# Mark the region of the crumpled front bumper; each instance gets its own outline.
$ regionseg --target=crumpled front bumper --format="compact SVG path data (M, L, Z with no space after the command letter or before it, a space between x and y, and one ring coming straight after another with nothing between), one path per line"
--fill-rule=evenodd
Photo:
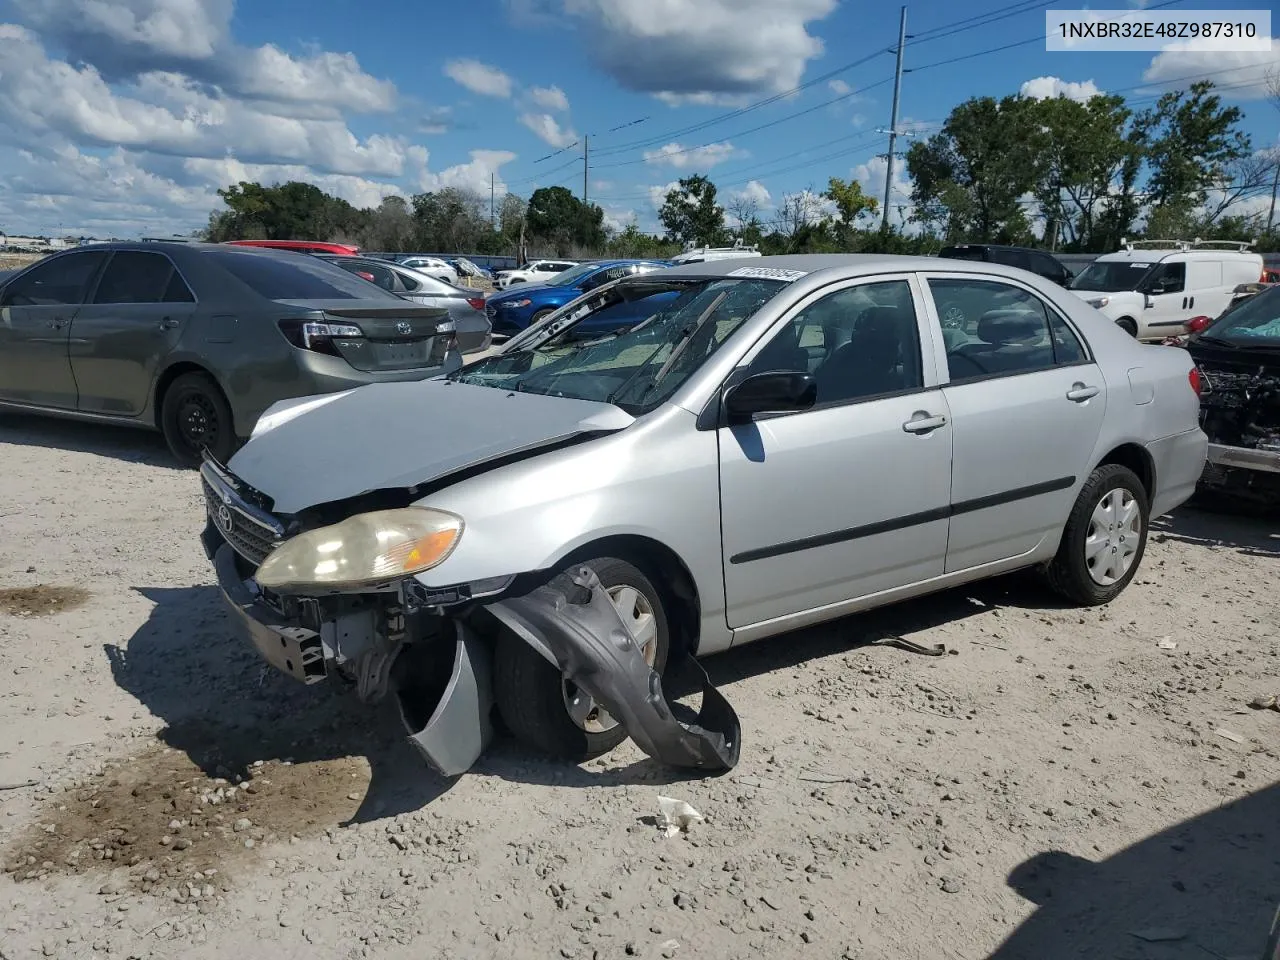
M712 771L731 770L740 755L740 725L737 715L688 653L667 668L670 675L685 671L702 683L702 704L697 716L685 719L663 690L662 678L648 664L593 570L583 567L523 596L495 600L486 607L499 621L561 669L562 673L609 711L648 755L671 766ZM400 714L410 740L429 764L445 776L456 776L471 768L493 739L490 645L471 630L465 618L450 618L455 635L453 659L447 683L431 685L439 692L426 706L414 688L395 685ZM208 529L202 539L217 574L219 586L240 633L267 663L306 684L324 680L343 653L337 624L324 622L308 627L282 614L240 571L234 550Z

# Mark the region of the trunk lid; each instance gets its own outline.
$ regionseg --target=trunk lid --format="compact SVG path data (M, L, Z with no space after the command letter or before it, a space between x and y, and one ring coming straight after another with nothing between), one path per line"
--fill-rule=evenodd
M227 464L233 474L272 500L272 510L287 514L381 489L403 489L430 482L472 467L555 445L583 434L621 430L635 421L624 411L607 403L525 394L437 379L371 384L340 393L282 401L265 411L251 440Z
M333 343L341 356L355 369L367 372L389 372L413 369L433 369L441 366L454 333L453 324L446 309L426 306L406 300L395 302L383 300L373 301L348 300L316 301L292 300L279 303L307 311L321 311L324 315L323 322L360 328L361 337L333 337Z

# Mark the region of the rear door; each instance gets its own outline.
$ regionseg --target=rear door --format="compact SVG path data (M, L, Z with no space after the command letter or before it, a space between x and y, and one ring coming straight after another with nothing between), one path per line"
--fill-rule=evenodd
M1188 316L1204 315L1215 318L1225 310L1231 300L1231 288L1224 286L1223 265L1221 260L1192 259L1187 262L1187 279L1185 292L1188 298L1187 309Z
M942 390L952 418L953 442L949 541L945 568L950 573L1024 555L1061 529L1088 471L1105 412L1106 392L1101 373L1068 321L1029 287L1007 278L930 272L924 276L929 308L935 319L960 313L965 321L944 333L941 366L947 381Z
M73 319L108 255L107 251L97 250L59 255L39 264L7 284L0 296L0 399L73 411L77 404L77 389L68 352L68 343Z
M126 250L113 253L89 302L78 311L70 328L69 359L79 392L79 411L134 417L144 410L162 361L175 347L196 310L195 296L169 257L162 253Z

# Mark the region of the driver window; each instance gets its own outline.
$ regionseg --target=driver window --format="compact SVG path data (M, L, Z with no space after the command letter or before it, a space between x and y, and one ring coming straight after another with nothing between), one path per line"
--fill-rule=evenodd
M909 285L904 279L856 286L832 293L807 306L766 345L749 366L751 374L777 370L796 370L811 373L817 382L817 405L837 404L923 388L923 380L918 321Z
M1182 262L1166 262L1153 271L1146 284L1148 291L1161 294L1176 294L1184 291L1186 265Z

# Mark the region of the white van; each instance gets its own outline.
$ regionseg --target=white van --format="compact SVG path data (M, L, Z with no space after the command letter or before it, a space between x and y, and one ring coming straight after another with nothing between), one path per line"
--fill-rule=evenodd
M762 256L755 245L745 246L739 239L732 247L688 247L681 253L669 259L673 265L682 265L709 261Z
M1186 322L1197 316L1217 317L1230 303L1233 290L1242 283L1258 282L1264 273L1263 256L1249 251L1252 244L1223 241L1196 241L1169 240L1123 241L1123 250L1097 258L1071 282L1070 289L1138 339L1156 339L1183 333Z

